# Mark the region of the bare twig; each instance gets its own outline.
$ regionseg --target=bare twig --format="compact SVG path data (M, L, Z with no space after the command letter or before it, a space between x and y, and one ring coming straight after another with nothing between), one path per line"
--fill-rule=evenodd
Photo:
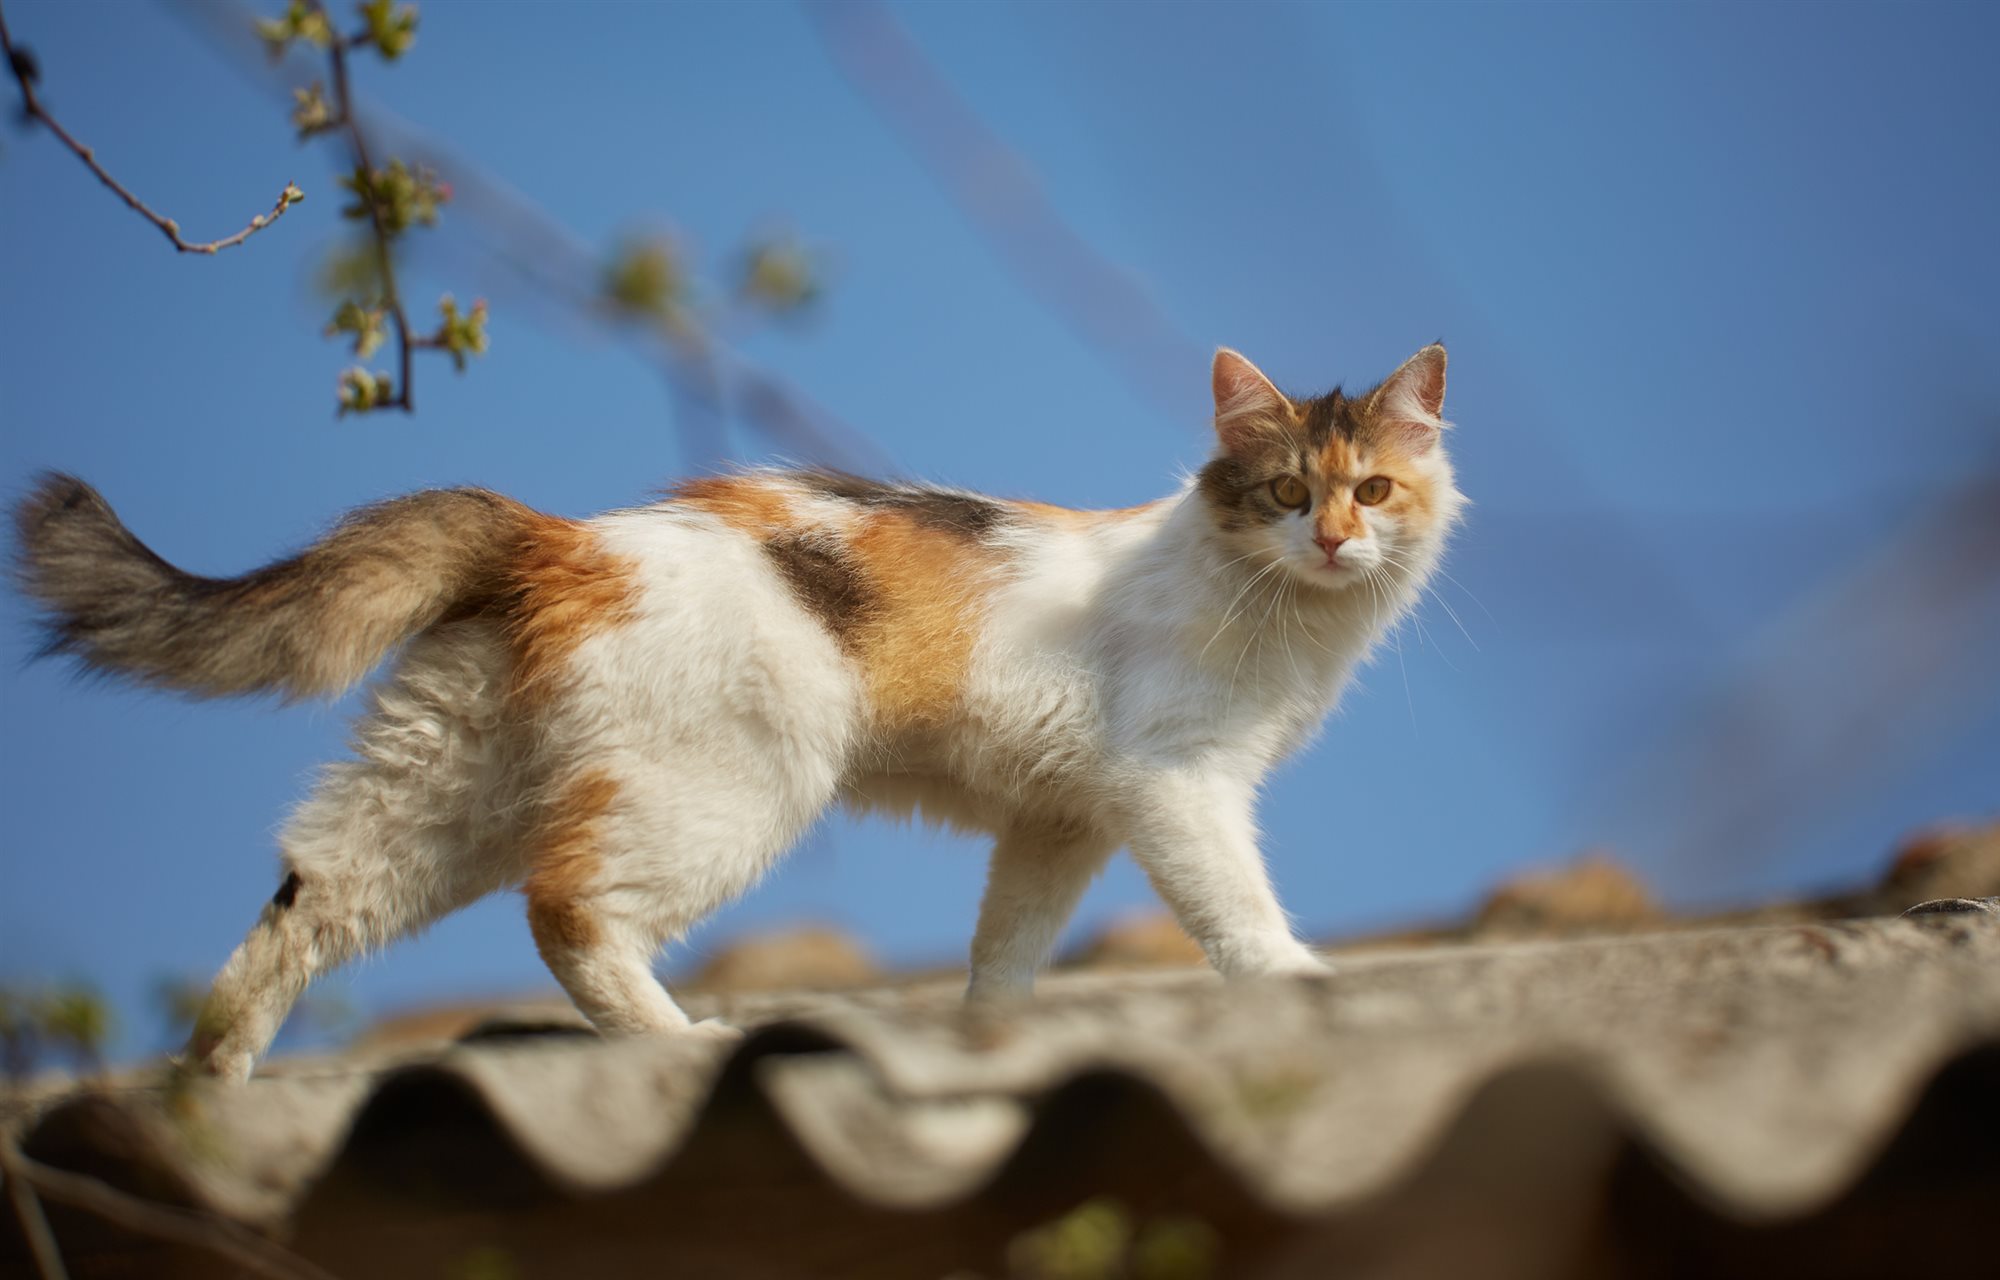
M149 207L98 162L93 149L81 143L48 112L33 87L36 76L34 60L25 49L17 48L6 25L4 11L0 9L0 49L21 92L24 115L43 124L90 169L95 176L131 208L159 228L179 252L212 255L225 248L241 244L253 234L275 223L290 207L304 199L303 191L289 180L270 213L256 216L242 230L224 238L206 242L190 242L182 237L178 223Z
M335 1280L330 1273L260 1235L220 1216L159 1204L119 1191L95 1178L55 1168L32 1160L9 1141L0 1143L0 1155L11 1187L31 1187L46 1199L78 1209L135 1234L206 1251L256 1275L279 1280ZM59 1258L54 1273L44 1268L44 1276L62 1276Z
M11 1138L0 1138L0 1175L4 1175L10 1199L42 1280L67 1280L67 1272L60 1251L39 1200L20 1166L25 1157L18 1155Z

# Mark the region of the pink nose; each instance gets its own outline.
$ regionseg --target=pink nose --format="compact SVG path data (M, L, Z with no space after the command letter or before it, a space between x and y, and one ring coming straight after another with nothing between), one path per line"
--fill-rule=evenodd
M1341 537L1328 535L1317 535L1314 540L1323 550L1329 562L1334 561L1338 550L1347 539Z

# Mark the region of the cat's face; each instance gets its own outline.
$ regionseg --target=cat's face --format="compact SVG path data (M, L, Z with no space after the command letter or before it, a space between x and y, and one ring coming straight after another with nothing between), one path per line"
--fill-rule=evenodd
M1379 386L1352 399L1337 389L1317 398L1294 399L1281 393L1249 361L1231 350L1217 353L1214 370L1219 452L1199 474L1198 490L1221 536L1253 571L1276 563L1300 582L1328 590L1348 589L1432 555L1462 506L1441 441L1445 348L1434 345L1419 352Z

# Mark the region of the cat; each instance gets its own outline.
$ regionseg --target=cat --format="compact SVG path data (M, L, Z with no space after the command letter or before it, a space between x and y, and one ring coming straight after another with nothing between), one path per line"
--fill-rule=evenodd
M190 576L149 551L82 480L51 474L17 508L19 581L42 608L49 651L86 668L193 695L337 695L400 650L354 730L353 758L329 765L283 832L281 886L216 980L187 1052L191 1066L243 1081L313 976L500 889L520 889L539 952L578 1008L604 1033L737 1034L687 1017L651 972L657 950L755 882L833 803L924 818L996 836L971 951L970 1000L1024 997L1080 895L1114 851L1126 846L1216 969L1228 976L1323 973L1329 966L1294 935L1262 865L1252 805L1264 776L1317 729L1357 664L1417 598L1464 506L1442 443L1446 353L1428 345L1367 393L1292 399L1234 350L1213 358L1215 454L1170 497L1121 511L1084 511L816 470L754 470L682 481L657 503L576 522L477 488L424 491L360 509L302 554L230 580Z

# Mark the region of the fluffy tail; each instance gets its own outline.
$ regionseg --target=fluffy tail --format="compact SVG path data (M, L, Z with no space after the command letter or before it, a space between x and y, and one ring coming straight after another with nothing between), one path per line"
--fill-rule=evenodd
M69 654L89 669L205 697L271 692L294 698L334 695L358 682L401 642L452 612L468 612L496 599L508 567L540 516L527 507L482 489L429 490L359 509L304 553L229 580L191 576L162 559L131 534L96 490L72 476L51 474L16 508L17 572L22 588L42 605L47 638L43 654Z

